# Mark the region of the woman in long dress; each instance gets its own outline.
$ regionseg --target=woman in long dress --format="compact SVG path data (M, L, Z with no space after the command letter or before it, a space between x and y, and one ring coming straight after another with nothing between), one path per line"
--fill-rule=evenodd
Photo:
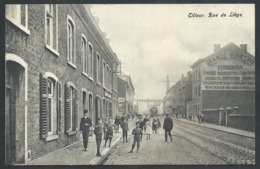
M152 126L153 134L154 132L157 133L157 129L158 125L157 123L157 119L154 117L152 122Z

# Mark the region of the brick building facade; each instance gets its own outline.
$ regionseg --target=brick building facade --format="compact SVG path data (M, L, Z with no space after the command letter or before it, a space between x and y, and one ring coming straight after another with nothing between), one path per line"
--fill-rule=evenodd
M134 115L134 87L130 76L123 73L120 73L118 77L118 113L121 117L125 112L125 114Z
M65 5L47 5L31 4L29 5L6 5L5 35L6 81L6 91L5 118L6 124L5 139L6 164L23 164L76 142L80 140L79 121L83 114L83 109L88 109L93 124L97 123L97 118L113 117L115 112L117 112L117 79L117 75L114 71L119 63L117 56L112 50L92 16L89 7L80 4L74 5L69 4Z
M164 103L164 111L175 114L180 112L178 106L182 105L183 96L185 99L185 110L186 117L192 120L198 120L197 116L201 115L204 116L204 121L210 123L232 127L254 131L255 129L255 57L247 52L247 45L243 44L239 47L232 43L230 43L223 47L219 45L214 45L214 52L210 55L195 62L192 66L192 72L188 72L186 79L182 78L166 92ZM185 88L181 87L182 81L185 83Z
M227 126L250 130L254 130L255 125L255 57L247 52L247 45L243 44L239 47L232 43L230 43L223 47L218 44L214 46L214 53L202 59L200 59L191 66L193 74L192 87L192 102L194 115L203 114L206 122Z

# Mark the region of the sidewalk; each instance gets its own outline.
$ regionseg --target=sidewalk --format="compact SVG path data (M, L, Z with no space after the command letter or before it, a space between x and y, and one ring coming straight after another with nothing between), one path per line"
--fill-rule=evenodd
M73 144L62 149L56 151L52 153L39 158L29 162L25 165L99 165L105 159L107 155L109 155L110 150L113 148L122 137L122 131L120 128L119 133L115 133L113 134L113 138L111 143L111 147L105 146L107 147L103 147L105 140L102 140L100 149L102 156L103 157L96 157L96 146L95 135L90 136L89 139L88 145L88 149L87 151L83 151L83 147L82 136L80 141ZM129 123L129 129L130 131L134 121L136 120L130 120Z
M191 121L187 119L178 118L174 118L177 120L189 123L200 126L209 128L222 131L230 133L239 135L251 138L255 138L255 133L253 132L242 130L234 128L223 126L207 123L200 123L199 125L199 123L195 121Z

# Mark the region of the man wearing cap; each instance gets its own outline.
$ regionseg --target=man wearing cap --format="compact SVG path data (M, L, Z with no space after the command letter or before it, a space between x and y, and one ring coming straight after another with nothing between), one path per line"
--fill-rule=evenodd
M173 120L169 117L169 113L166 113L166 118L164 120L163 128L165 131L165 142L167 142L167 134L168 134L171 140L172 143L172 138L171 131L173 127Z
M80 125L80 131L82 132L83 140L84 151L87 151L88 141L89 132L91 125L92 127L92 122L91 118L90 118L86 115L88 115L88 110L84 110L84 117L81 118Z

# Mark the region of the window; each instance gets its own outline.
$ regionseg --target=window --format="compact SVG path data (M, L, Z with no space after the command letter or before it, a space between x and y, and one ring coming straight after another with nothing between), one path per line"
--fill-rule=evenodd
M59 55L57 51L58 51L58 15L58 10L57 5L50 4L46 4L48 5L45 5L45 39L46 47L56 54Z
M45 74L41 74L41 128L41 137L46 139L45 140L45 141L54 140L52 139L57 139L60 132L61 126L60 128L61 122L60 123L61 117L61 86L59 81L58 83L58 79L53 73L47 72Z
M106 64L103 60L103 66L102 73L102 77L103 87L105 87L106 86L105 81L105 74L106 68Z
M87 56L88 58L87 53L87 43L86 38L83 34L81 40L82 57L82 62L83 66L82 64L83 69L83 73L87 73L87 72L88 64L87 66L88 61Z
M93 78L93 45L92 47L91 43L89 43L88 48L88 73L89 77Z
M96 58L96 80L99 84L100 82L100 57L99 53L97 53Z
M110 89L112 92L112 70L110 68Z
M69 16L68 15L67 26L67 51L68 55L67 57L69 64L75 68L76 68L75 63L76 59L75 56L75 25L71 17Z
M89 117L93 120L93 96L91 92L89 95ZM93 122L94 121L92 121L92 122Z
M70 82L68 82L65 87L66 88L65 92L65 125L66 133L69 135L74 134L76 133L77 119L77 99L77 91L74 84Z
M25 33L30 34L30 31L28 29L28 5L20 4L13 5L9 4L7 5L6 6L6 18L18 27L25 32Z
M108 78L109 74L109 68L107 64L105 77L106 79L106 88L109 88L109 76Z
M83 113L85 109L86 111L87 107L87 92L84 90L82 93L82 99L83 97L82 103L83 112L82 110Z
M198 97L200 97L200 89L201 91L200 85L198 85Z

